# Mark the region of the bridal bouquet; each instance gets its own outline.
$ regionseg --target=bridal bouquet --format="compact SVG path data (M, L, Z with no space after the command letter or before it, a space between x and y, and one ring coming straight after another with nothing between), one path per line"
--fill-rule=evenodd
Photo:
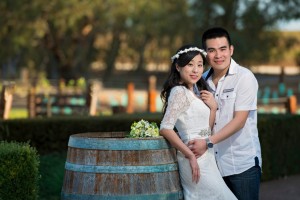
M139 122L134 122L131 126L131 130L129 134L129 137L132 138L136 138L153 137L158 137L159 135L159 130L157 125L155 122L149 123L148 121L141 119L143 120L137 121Z

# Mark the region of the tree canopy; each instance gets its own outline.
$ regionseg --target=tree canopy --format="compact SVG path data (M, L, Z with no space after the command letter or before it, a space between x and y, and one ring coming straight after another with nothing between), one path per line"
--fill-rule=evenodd
M201 46L201 33L207 28L213 26L222 26L229 30L232 36L236 50L234 56L240 62L247 65L274 61L274 52L272 48L281 44L278 34L274 29L278 20L300 19L299 9L300 0L216 0L212 1L198 0L174 0L152 1L128 0L112 0L92 1L70 0L66 1L54 0L47 2L36 0L1 0L0 5L0 42L1 46L0 57L1 66L0 73L1 78L15 78L22 68L27 68L33 73L43 71L47 73L48 78L60 78L71 79L83 76L89 78L93 66L103 67L106 78L116 69L116 63L131 64L136 71L144 70L148 63L169 63L170 57L178 47L185 43L192 43ZM282 52L276 50L275 55L279 60ZM283 48L292 48L293 45L284 45Z

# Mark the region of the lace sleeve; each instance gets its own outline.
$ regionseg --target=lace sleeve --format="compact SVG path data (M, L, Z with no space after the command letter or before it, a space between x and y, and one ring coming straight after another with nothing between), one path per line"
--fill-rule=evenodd
M160 128L161 129L173 129L178 118L180 114L186 110L187 110L190 105L190 102L185 90L184 86L175 86L171 91L170 95L168 99L168 104L165 115L164 116L161 123Z

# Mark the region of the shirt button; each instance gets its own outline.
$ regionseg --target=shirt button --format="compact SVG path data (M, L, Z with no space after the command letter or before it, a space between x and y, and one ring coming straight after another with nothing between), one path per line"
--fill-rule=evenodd
M217 124L215 123L214 123L215 125Z
M215 152L215 154L218 154L218 152Z

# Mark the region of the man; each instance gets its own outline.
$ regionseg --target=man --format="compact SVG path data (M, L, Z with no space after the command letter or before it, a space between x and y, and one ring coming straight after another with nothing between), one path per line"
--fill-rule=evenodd
M226 183L239 200L252 200L259 199L259 192L261 173L261 151L257 127L257 98L258 84L256 79L252 72L236 63L231 57L234 50L229 34L225 29L218 27L206 30L202 37L202 43L203 47L207 52L207 60L211 68L203 75L211 89L218 104L215 122L213 129L213 135L205 139L195 140L189 144L191 149L196 156L200 156L205 152L207 148L214 148L216 160L220 171Z

